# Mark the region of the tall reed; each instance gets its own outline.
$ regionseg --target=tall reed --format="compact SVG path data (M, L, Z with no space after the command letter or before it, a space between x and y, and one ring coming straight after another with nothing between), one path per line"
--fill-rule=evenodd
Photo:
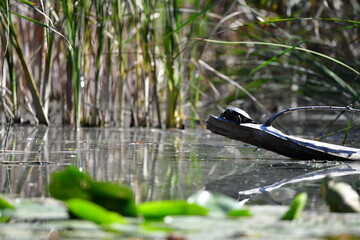
M86 125L92 126L113 125L120 126L193 127L216 109L222 109L229 105L235 105L260 114L273 111L286 105L327 103L340 105L357 104L360 96L358 89L360 47L358 39L360 7L352 1L338 0L329 5L319 2L285 2L279 5L277 1L236 2L203 0L199 1L170 0L166 1L144 0L79 0L19 1L7 0L0 3L0 10L2 82L2 105L6 115L21 121L28 120L45 124L61 122L77 126ZM32 39L32 32L41 32Z
M5 41L1 45L6 46L5 53L7 50L8 44L11 44L15 51L22 67L23 71L24 77L26 81L28 89L32 97L33 104L37 120L40 124L44 124L48 125L49 123L47 116L44 111L37 87L35 83L34 78L29 67L22 48L20 42L19 36L14 24L12 18L9 14L11 11L9 1L2 1L1 6L0 4L2 14L4 14L1 18L1 23L3 32L5 36L1 39ZM11 72L10 74L11 90L17 91L14 84L13 67L13 56L8 56L8 65ZM12 100L16 102L16 97L13 97ZM13 102L16 111L16 104L18 103ZM11 93L16 95L16 92Z

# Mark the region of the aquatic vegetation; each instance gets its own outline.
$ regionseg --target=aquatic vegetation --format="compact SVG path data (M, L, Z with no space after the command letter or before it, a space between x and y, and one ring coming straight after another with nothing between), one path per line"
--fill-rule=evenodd
M102 202L96 202L85 194L78 194L82 191L86 192L89 186L96 183L101 183L93 180L86 174L73 167L69 167L64 170L54 173L49 188L56 196L64 201L62 206L66 208L69 214L68 218L84 220L94 223L101 227L103 231L124 236L131 236L138 234L151 237L155 234L163 234L168 235L173 233L182 234L193 234L203 229L202 235L209 236L214 229L223 230L229 227L236 229L248 229L235 233L247 236L258 236L260 230L263 237L270 230L266 218L270 218L274 224L274 216L283 215L275 221L274 230L281 234L280 228L288 227L293 231L298 228L308 230L308 225L301 226L302 220L289 225L284 221L279 225L280 220L296 221L303 218L302 214L307 202L307 194L303 192L297 195L286 212L282 214L283 207L271 208L278 213L273 212L268 216L270 208L257 208L253 206L249 209L244 207L244 203L218 193L214 193L206 191L201 191L191 196L186 200L149 201L136 204L136 214L132 217L125 217L118 212L111 211L107 202L111 200L121 206L125 206L116 199L112 199L108 197L110 191L117 196L125 188L120 186L115 190L113 184L101 182L102 191L97 191L97 195L104 194ZM14 212L9 212L0 219L9 221L21 204L17 203L15 207L0 197L0 206L1 210L10 209ZM62 192L66 195L61 199L61 189L58 193L53 187L70 187L69 192ZM67 222L76 229L80 222ZM327 214L320 222L328 223L329 214ZM70 178L76 186L72 188L68 184ZM64 221L64 217L60 214L58 219ZM123 195L128 195L128 190L125 190ZM261 223L253 224L260 219ZM52 209L49 204L46 209ZM305 231L308 237L310 231ZM311 215L312 219L318 215ZM226 227L219 229L219 225ZM22 207L28 209L29 205ZM223 235L227 232L220 231ZM52 183L55 179L57 184ZM63 180L64 184L58 183ZM262 229L261 225L267 226ZM314 233L317 237L319 232ZM70 195L73 190L73 197Z
M279 107L295 107L299 105L317 105L324 102L328 105L340 105L357 104L359 99L359 61L360 51L358 38L360 6L353 1L337 0L329 4L319 1L308 2L248 1L237 2L204 0L198 1L171 0L167 1L81 0L44 1L34 2L26 0L17 1L7 0L0 3L0 44L3 49L0 53L3 117L16 122L28 121L44 124L62 123L84 126L114 125L119 126L192 127L205 118L209 107L221 109L230 105L259 111L259 115L274 111Z
M251 212L236 200L218 193L214 193L206 191L202 191L194 194L186 200L151 201L135 204L133 194L130 189L124 186L112 184L104 182L97 182L93 180L86 174L73 167L68 167L67 169L53 173L51 181L49 185L49 191L52 197L63 200L66 202L70 212L78 218L93 221L99 224L117 222L123 223L126 221L119 216L115 212L128 216L141 216L148 220L161 220L168 216L174 216L178 215L187 216L194 216L198 215L202 216L241 217L248 217L252 216ZM307 197L307 193L300 193L294 199L289 209L282 218L284 220L294 220L299 218L306 205ZM98 216L90 216L96 212ZM114 211L113 213L107 211Z
M86 201L96 204L107 210L119 213L125 216L141 216L147 219L161 219L169 215L208 215L209 211L213 212L220 211L226 215L229 211L242 209L242 206L238 204L236 200L230 198L219 194L213 194L206 191L195 195L186 200L153 201L140 203L136 205L134 195L131 189L125 186L104 182L98 182L94 180L87 174L80 171L74 167L69 167L64 170L53 173L49 185L49 192L51 197L68 202L72 201L72 207L80 205L82 199L86 205ZM73 202L72 199L80 199ZM98 212L103 212L100 208ZM90 204L88 207L93 208ZM218 206L222 206L221 210ZM74 214L79 216L79 213ZM237 214L232 213L233 216Z
M137 216L134 195L132 190L125 186L104 182L99 182L92 180L88 174L81 172L74 167L70 167L65 170L53 173L49 187L50 196L62 200L66 201L70 199L76 198L88 200L100 205L108 210L116 212L126 216Z
M232 198L222 195L224 194L215 193L207 191L201 191L194 194L187 199L191 203L195 203L212 211L208 212L212 216L220 216L225 217L223 216L236 217L248 217L252 216L250 210L244 207L242 203L239 202Z
M0 223L7 222L11 220L11 217L12 211L16 208L6 200L5 199L0 197Z
M358 193L348 184L343 182L335 182L331 177L327 176L323 181L321 188L323 196L325 200L329 207L330 211L335 212L341 212L360 213L360 197Z
M192 216L196 215L205 216L208 214L208 210L205 208L193 203L189 203L185 200L169 200L167 201L155 201L140 203L137 208L139 215L147 219L162 219L167 216L186 215L192 215Z
M4 199L2 198L0 198L0 207L1 211L3 209L14 209L14 206Z
M127 222L126 221L119 213L109 211L99 205L96 204L90 201L89 201L82 199L73 198L66 201L66 205L71 214L77 218L90 221L99 224L104 224L119 223L123 224Z
M284 215L282 218L284 220L294 220L300 218L301 214L305 207L307 202L307 193L303 192L304 193L299 193L293 200L291 205L290 205L289 209Z

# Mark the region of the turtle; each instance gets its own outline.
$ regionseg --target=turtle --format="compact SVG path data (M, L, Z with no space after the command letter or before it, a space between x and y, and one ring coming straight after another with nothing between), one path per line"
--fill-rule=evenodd
M234 107L229 107L231 108L227 108L224 112L220 114L220 118L233 121L238 125L239 125L242 123L256 123L244 110Z

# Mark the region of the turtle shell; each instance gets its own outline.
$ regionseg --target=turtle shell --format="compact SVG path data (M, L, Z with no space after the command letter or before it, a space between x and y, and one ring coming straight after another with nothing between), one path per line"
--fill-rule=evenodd
M220 115L221 118L229 120L234 121L239 125L241 123L257 123L249 116L250 115L243 110L235 107L231 107L227 109Z

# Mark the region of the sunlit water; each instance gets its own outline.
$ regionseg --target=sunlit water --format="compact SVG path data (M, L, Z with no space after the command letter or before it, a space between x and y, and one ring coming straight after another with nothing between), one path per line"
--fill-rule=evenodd
M237 141L213 134L206 130L179 130L99 128L82 128L77 130L69 127L22 127L16 126L11 128L6 146L6 130L4 126L1 132L2 140L2 148L6 147L6 151L2 153L0 165L0 193L24 197L48 197L47 187L51 173L71 165L76 166L100 181L107 181L129 185L134 190L137 201L173 199L184 199L196 192L203 189L220 192L240 200L249 199L248 204L288 204L298 192L307 191L310 195L308 208L315 209L323 205L320 193L321 178L330 172L338 176L340 180L348 182L356 189L360 188L359 174L360 166L353 162L346 163L322 161L296 161L268 151L249 146Z

